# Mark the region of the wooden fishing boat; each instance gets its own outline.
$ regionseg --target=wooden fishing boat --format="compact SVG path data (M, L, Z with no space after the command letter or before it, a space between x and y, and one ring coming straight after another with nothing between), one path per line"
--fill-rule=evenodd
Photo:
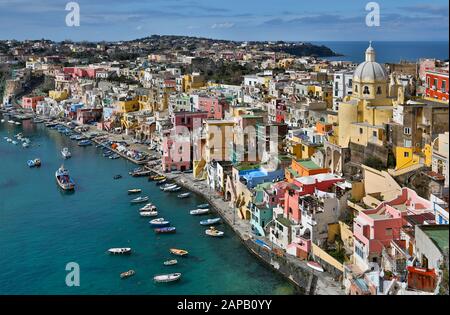
M121 273L120 276L121 279L125 279L130 277L134 275L135 275L135 271L133 270L129 270L129 271Z
M221 218L212 218L214 219L209 219L201 221L200 220L200 225L206 226L219 224L221 222Z
M160 234L171 234L176 233L176 228L174 227L166 227L162 228L157 228L153 231L155 231L155 233Z
M205 215L210 213L210 210L208 209L195 209L197 210L192 210L191 209L190 214L196 216Z
M188 251L180 249L174 249L174 248L169 250L173 255L180 256L184 256L188 255Z
M176 260L167 260L169 261L165 261L164 264L166 266L172 266L177 264L179 262Z
M205 232L206 235L214 237L222 237L224 234L224 232L218 230L214 227L210 227L212 228L207 229Z
M131 252L131 248L111 248L107 251L111 254L116 255L121 255L130 254Z
M149 197L140 197L136 198L130 201L131 203L135 204L147 202L149 199Z
M129 191L128 189L128 194L138 194L142 192L142 189L130 189Z

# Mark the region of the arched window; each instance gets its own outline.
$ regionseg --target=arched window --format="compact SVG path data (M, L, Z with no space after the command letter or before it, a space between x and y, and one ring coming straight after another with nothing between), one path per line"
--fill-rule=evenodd
M377 88L377 94L380 95L382 94L382 89L379 85Z
M367 95L370 94L370 91L368 86L364 86L363 94Z
M358 85L356 85L354 86L355 92L356 93L358 93Z

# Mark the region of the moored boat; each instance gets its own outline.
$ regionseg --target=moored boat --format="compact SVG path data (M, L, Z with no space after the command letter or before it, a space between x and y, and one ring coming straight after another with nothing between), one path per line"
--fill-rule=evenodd
M177 197L181 199L189 198L191 195L191 193L181 193L183 194L179 194Z
M88 140L82 140L78 142L78 145L83 147L92 145L92 141Z
M122 175L116 175L112 178L115 180L121 179L122 177Z
M72 190L76 187L75 186L74 182L70 176L69 171L62 166L55 172L55 177L58 184L63 190Z
M130 277L134 275L135 275L135 271L133 270L129 270L129 271L121 273L120 276L121 279L129 278Z
M209 219L201 221L200 220L200 225L206 226L219 224L221 222L221 218L211 218L213 219Z
M158 212L156 211L141 211L140 214L141 217L156 217L158 216Z
M198 205L197 208L200 209L204 209L209 208L210 205L208 204L200 204L202 205Z
M166 179L166 177L161 175L154 175L149 177L149 181L160 181Z
M171 192L177 192L181 190L182 188L178 186L176 186L170 189L164 191Z
M176 188L177 187L178 187L177 185L173 184L169 184L162 186L161 189L162 190L166 192Z
M319 272L324 272L324 270L322 266L318 263L314 261L308 261L307 264L307 266Z
M224 232L218 230L214 227L211 227L205 231L205 234L209 236L216 237L222 237L224 234Z
M128 189L128 194L138 194L142 192L142 189L130 189L129 191Z
M176 233L176 228L174 227L166 227L162 228L157 228L153 231L155 231L155 233L160 234L165 234Z
M62 149L61 153L63 157L63 158L67 159L71 157L71 153L67 147L66 147Z
M169 252L177 256L184 256L188 255L188 251L185 250L172 248L172 249L168 250L171 251Z
M154 276L154 281L158 283L164 283L173 282L179 280L181 277L181 273L172 273L174 274L160 275Z
M140 197L136 198L130 201L131 203L135 204L147 202L149 199L149 197Z
M166 227L170 226L170 221L168 221L163 218L159 218L157 219L152 220L148 223L150 223L151 227L159 228Z
M115 255L119 255L130 254L131 252L131 248L111 248L107 250L109 253Z
M139 209L140 212L155 211L157 210L157 207L154 205L150 203Z
M196 216L209 214L210 212L210 210L208 209L195 209L197 210L192 210L191 209L190 214Z
M172 266L177 264L178 262L178 261L174 259L175 260L169 260L164 262L163 264L166 266Z
M158 186L159 186L163 185L167 183L167 179L164 179L159 181L155 184Z

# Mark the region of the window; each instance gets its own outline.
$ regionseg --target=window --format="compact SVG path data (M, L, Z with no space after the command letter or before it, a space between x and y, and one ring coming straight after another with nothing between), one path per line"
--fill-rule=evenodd
M358 85L355 85L355 93L358 93Z
M404 152L404 157L407 158L409 157L409 152Z
M447 86L447 81L443 80L441 86L441 90L442 92L446 92L447 88L446 84Z
M393 229L391 228L387 228L385 231L385 235L388 236L392 236L393 234Z
M362 249L358 247L355 247L355 253L362 258L364 258L364 253Z
M349 84L350 89L352 86L352 79L350 79L348 84Z
M404 134L407 135L411 135L411 128L407 127L405 127L404 130Z
M382 94L382 90L380 86L378 87L377 88L377 95L381 95Z
M373 131L373 137L377 137L377 131Z
M363 134L363 128L360 128L359 131L360 134Z
M433 89L436 90L437 89L438 81L439 80L435 79L433 81Z
M370 91L368 86L364 86L363 94L367 95L370 94Z

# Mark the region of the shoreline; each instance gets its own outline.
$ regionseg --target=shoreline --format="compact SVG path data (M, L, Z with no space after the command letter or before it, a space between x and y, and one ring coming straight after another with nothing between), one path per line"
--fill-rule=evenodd
M295 286L297 291L305 295L319 295L323 294L336 295L343 295L344 291L341 288L340 283L336 282L329 274L314 271L306 265L306 262L301 261L294 257L290 257L286 252L281 259L272 252L265 250L261 252L262 248L253 241L257 239L252 233L250 225L241 220L236 218L236 212L216 192L211 190L205 183L205 180L201 181L196 181L191 174L184 173L175 175L170 173L165 173L157 167L151 167L147 166L148 160L138 161L112 148L107 148L120 156L135 164L143 167L155 174L161 175L181 186L190 192L198 195L207 200L211 207L233 231L238 237L240 241L250 253L272 270L276 272ZM102 134L90 140L99 145L105 140L116 141L130 141L130 139L118 140L112 134L102 131ZM92 133L90 125L78 125L81 127L89 127L88 131L78 133L88 137ZM143 150L142 145L131 143L129 149ZM284 271L280 270L280 263L285 265ZM67 122L59 122L57 123L67 126ZM268 242L263 237L259 239ZM151 152L144 151L146 154ZM292 273L294 269L294 276Z

